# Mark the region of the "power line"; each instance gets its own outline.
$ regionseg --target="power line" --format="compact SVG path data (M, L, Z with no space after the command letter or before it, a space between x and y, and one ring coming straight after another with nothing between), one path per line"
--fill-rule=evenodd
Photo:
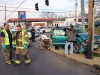
M36 3L38 3L43 0L40 0Z
M21 9L36 9L34 8L25 8L19 7ZM17 8L17 7L5 7L7 8ZM0 7L4 7L6 6L0 6Z
M54 10L65 11L69 11L67 10L56 9L39 9L42 10ZM18 7L21 9L36 9L34 8L28 8ZM8 8L18 8L16 7L5 7ZM0 6L0 7L4 7L5 6Z
M7 16L7 17L11 15L16 9L19 8L19 7L25 0L16 8L15 9L13 12L12 10L12 13Z
M54 12L54 13L67 13L67 12L74 12L74 11L66 11L66 12ZM42 13L42 12L32 12L32 11L26 11L26 12L30 12L30 13ZM18 12L18 11L11 11L11 10L6 10L6 11L8 11L8 12ZM53 12L45 11L45 12L52 13ZM0 10L0 11L5 11L5 10ZM80 11L80 10L79 11ZM44 12L44 11L43 11Z

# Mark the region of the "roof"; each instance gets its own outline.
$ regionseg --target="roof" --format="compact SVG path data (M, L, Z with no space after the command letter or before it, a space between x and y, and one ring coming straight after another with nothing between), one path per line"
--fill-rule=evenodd
M29 22L38 22L49 21L53 21L57 19L55 18L26 18L26 21ZM18 18L11 18L7 20L8 23L13 22L18 22L19 21ZM23 22L24 22L24 21L23 20Z

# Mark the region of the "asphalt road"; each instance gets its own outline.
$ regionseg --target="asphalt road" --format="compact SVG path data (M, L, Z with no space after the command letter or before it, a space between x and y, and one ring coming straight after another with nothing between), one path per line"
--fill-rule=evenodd
M39 50L38 46L40 41L39 42L39 38L36 38L36 42L32 42L34 43L31 42L31 47L30 45L29 52L30 57L31 61L31 64L27 66L25 66L23 58L21 58L22 60L22 64L18 66L10 65L5 64L4 58L1 52L0 51L0 75L97 75L91 72L92 68L88 66L75 62L69 60L65 58L55 54L47 50ZM49 35L49 34L50 33L46 34ZM1 51L1 47L0 50Z

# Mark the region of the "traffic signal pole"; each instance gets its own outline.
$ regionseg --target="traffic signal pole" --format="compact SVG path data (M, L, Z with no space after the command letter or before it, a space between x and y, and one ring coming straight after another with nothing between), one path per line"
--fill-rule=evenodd
M93 10L94 4L94 0L89 0L89 8L88 13L89 11L88 16L88 46L86 56L87 59L92 59L93 57L92 42L92 34L93 36L92 31L93 19Z

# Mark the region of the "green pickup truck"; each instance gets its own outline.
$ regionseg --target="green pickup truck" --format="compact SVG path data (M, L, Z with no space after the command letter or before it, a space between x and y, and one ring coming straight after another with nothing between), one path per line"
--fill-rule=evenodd
M79 27L75 27L74 29L76 34L76 41L74 43L74 53L81 53L87 50L88 34L84 29ZM67 36L64 34L67 34L65 30L66 30L66 27L58 27L60 28L55 28L51 29L50 36L51 37L53 46L57 47L62 46L64 47L67 39ZM95 34L94 37L94 49L96 49L100 48L100 36Z

